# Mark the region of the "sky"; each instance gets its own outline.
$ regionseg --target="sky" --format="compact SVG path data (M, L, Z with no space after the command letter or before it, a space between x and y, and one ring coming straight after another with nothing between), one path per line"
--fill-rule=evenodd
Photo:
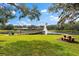
M20 25L39 25L37 26L42 25L44 25L46 23L49 25L56 25L59 20L58 16L60 16L56 13L48 13L48 7L52 4L50 3L26 3L26 7L27 6L30 8L34 7L33 6L33 4L35 4L40 12L41 12L40 20L38 21L35 20L31 21L30 20L27 16L23 18L20 19L20 21L18 15L20 14L17 12L12 11L13 14L17 15L17 17L13 19L11 19L8 21L9 22L5 24L9 25L7 24ZM0 7L1 7L1 6L0 5ZM78 20L79 22L79 19Z
M56 14L48 13L48 7L51 5L47 3L36 3L38 4L34 4L39 8L37 9L41 12L40 21L35 21L37 20L30 21L30 19L26 17L23 18L19 21L18 17L15 18L10 20L9 21L7 24L20 25L32 25L30 24L35 25L44 25L46 22L49 26L50 25L54 24L52 25L57 24L58 19L58 15ZM26 5L30 8L32 8L33 3L27 3ZM16 13L14 13L18 16L20 14Z

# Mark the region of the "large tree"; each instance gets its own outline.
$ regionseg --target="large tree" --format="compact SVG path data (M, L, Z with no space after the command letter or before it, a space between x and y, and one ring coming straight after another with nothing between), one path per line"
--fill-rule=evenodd
M31 21L34 20L40 20L40 17L41 13L38 9L36 5L33 4L32 8L30 8L27 6L25 5L27 4L21 4L9 3L9 4L14 6L18 8L18 10L19 8L21 12L22 12L20 16L19 17L20 19L24 17L28 17Z
M33 6L31 10L30 9L28 16L27 14L28 18L32 21L33 20L38 20L39 22L40 18L41 12L38 10L36 6Z
M25 5L27 4L19 4L9 3L9 4L14 6L21 11L20 12L19 20L22 18L26 17L30 18L28 19L32 21L33 20L40 20L40 17L41 13L38 9L36 5L33 5L32 8L30 8L27 6ZM20 29L20 33L21 35L21 31ZM27 19L26 18L26 20L27 20Z
M48 8L49 12L55 13L59 13L59 19L58 24L62 26L63 28L63 24L67 21L70 23L75 23L73 22L79 18L79 4L77 3L56 3L54 4L50 4L52 5Z
M15 14L15 8L14 8L8 4L1 3L0 6L0 22L3 26L5 29L5 26L8 21L9 20L15 17L16 17Z
M23 4L9 3L3 3L5 4L0 4L0 22L3 26L4 25L5 28L5 24L9 21L8 20L15 17L16 16L11 13L16 13L14 12L19 11L19 15L20 13L19 18L20 19L24 17L27 17L31 20L36 20L37 19L38 21L41 14L40 12L36 7L30 8L27 6L25 5L27 4Z

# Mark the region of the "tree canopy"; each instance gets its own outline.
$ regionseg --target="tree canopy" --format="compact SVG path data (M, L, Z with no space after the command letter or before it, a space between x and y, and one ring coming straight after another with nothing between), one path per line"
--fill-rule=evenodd
M77 3L53 3L55 4L51 4L51 5L48 9L49 12L55 13L59 13L59 19L58 24L62 26L63 26L63 24L67 21L70 23L75 23L73 22L79 18L79 4Z
M1 3L0 6L0 22L3 26L4 25L5 28L5 23L7 23L9 19L15 18L16 17L15 14L15 8L14 7L10 5L5 3Z
M24 4L20 3L22 4L18 3L20 4L12 3L1 3L0 6L0 22L3 26L4 25L5 28L5 23L7 23L9 19L11 19L15 17L17 17L17 15L15 15L18 10L20 15L18 16L19 18L20 19L27 16L30 20L35 20L35 19L39 20L40 18L41 13L40 12L37 8L38 7L34 7L30 8L27 6L25 5L27 4Z
M40 20L40 17L41 13L38 9L36 5L33 5L32 8L30 8L27 6L25 5L27 4L18 4L18 5L13 3L9 3L9 4L14 6L18 8L18 10L19 8L22 13L19 18L22 18L27 16L30 20L34 20L35 19Z

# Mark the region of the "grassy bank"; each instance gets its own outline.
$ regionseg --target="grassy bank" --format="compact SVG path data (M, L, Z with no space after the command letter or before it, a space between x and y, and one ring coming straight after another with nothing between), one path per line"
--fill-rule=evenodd
M45 56L43 55L48 56L63 56L76 55L77 56L78 55L79 57L79 43L71 43L60 41L62 40L57 40L61 37L63 36L61 35L16 35L12 36L4 35L0 35L0 55L1 55L5 56L3 55L10 56L29 56L27 55L32 56ZM77 42L79 41L79 35L73 35L76 39Z

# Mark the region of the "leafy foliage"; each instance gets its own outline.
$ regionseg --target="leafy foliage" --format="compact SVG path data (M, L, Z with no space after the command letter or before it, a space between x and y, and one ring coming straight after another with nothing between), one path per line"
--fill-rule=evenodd
M72 24L68 23L63 24L63 30L74 30L79 31L79 21L76 21L75 23L71 25ZM62 30L62 28L59 28L58 25L49 25L47 26L48 30Z
M21 3L17 4L13 3L8 3L6 4L5 2L4 4L0 4L0 22L3 26L4 25L5 28L5 24L9 21L8 20L13 18L17 15L12 15L14 14L15 14L18 10L19 12L19 16L16 16L20 18L18 19L20 19L27 16L30 20L37 20L35 19L40 20L40 16L41 14L39 10L38 10L36 6L33 6L33 8L29 8L29 7L25 5L27 4L21 4L23 3L19 4ZM12 14L12 13L13 13L13 14Z
M79 6L78 8L79 4L77 3L55 3L57 4L53 4L48 8L49 12L58 13L59 13L59 20L58 24L62 26L63 26L63 24L67 21L70 23L74 23L75 20L79 18Z
M28 13L28 18L32 21L34 19L40 20L40 18L39 18L41 14L39 10L38 10L36 6L33 6L32 10L31 8L29 15Z
M20 10L22 13L19 18L21 19L22 18L27 16L30 20L34 20L35 19L40 20L40 18L39 18L41 14L41 12L37 9L36 5L33 5L32 9L31 7L30 9L27 5L26 7L26 4L17 4L19 5L12 3L8 3L14 6L19 9L20 9Z
M5 29L8 30L13 30L14 28L15 27L11 24L7 25Z
M15 8L14 8L8 4L6 4L2 3L1 5L0 3L0 22L5 28L5 23L7 23L9 19L15 18L16 17L13 13L14 10L15 12Z

